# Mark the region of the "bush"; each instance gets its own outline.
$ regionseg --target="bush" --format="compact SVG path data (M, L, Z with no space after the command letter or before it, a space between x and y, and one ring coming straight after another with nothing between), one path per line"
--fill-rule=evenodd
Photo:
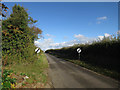
M46 53L48 53L59 56L60 57L73 60L77 60L78 58L78 54L76 50L80 47L82 50L80 58L81 61L84 61L93 65L96 66L102 67L107 69L116 71L120 73L119 65L119 61L120 57L119 59L120 47L120 41L118 40L113 40L111 41L103 41L94 43L89 45L85 45L79 44L68 48L64 48L51 50L47 50Z
M2 33L2 57L3 65L6 65L14 63L12 62L23 63L30 63L35 62L33 61L37 58L35 53L34 51L36 47L34 45L34 39L38 38L37 37L37 34L41 34L42 32L38 27L37 29L34 25L34 29L33 27L29 27L29 24L32 24L36 22L37 21L34 21L31 17L29 18L27 11L26 11L23 6L22 8L20 5L14 5L12 9L13 11L10 16L10 17L2 21L2 30L3 28Z

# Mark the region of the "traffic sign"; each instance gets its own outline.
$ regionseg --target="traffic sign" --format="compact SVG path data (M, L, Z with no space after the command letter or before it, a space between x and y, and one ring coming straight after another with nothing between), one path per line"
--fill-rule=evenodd
M77 48L78 56L79 61L80 60L80 56L81 50L80 48Z
M40 48L36 48L35 51L37 53L41 52L40 51Z
M79 49L78 47L77 52L80 53L81 51L80 47Z

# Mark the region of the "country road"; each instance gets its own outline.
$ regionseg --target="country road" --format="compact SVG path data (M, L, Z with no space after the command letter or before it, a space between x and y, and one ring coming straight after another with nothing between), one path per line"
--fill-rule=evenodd
M117 81L110 78L106 77L102 75L97 74L81 67L69 62L56 57L48 54L46 54L49 64L50 68L49 69L49 75L52 81L54 88L118 88L118 84L119 85Z

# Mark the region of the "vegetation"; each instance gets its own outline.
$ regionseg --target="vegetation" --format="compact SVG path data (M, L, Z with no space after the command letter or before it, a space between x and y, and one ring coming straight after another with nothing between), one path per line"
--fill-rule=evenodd
M36 46L34 44L34 40L37 39L38 39L38 35L41 37L42 30L38 28L33 24L37 22L37 20L33 20L32 17L29 16L26 9L25 9L19 5L14 5L12 9L12 11L11 15L2 21L2 66L2 82L3 88L11 88L18 87L19 83L17 86L16 82L20 83L21 81L24 77L25 76L30 77L27 80L26 84L22 82L22 86L26 86L27 84L40 82L45 84L47 81L47 74L45 74L44 69L45 71L48 67L47 59L46 59L44 54L42 50L41 49L41 54L37 55L34 50L36 49ZM3 4L2 3L3 11L7 11L8 7L7 7ZM10 75L12 75L17 78L15 82L15 79ZM4 15L3 13L3 17L6 17L5 13ZM16 72L17 74L17 75L15 74ZM14 72L9 72L12 71Z
M96 67L97 69L98 70L94 69L94 71L98 72L103 73L118 80L118 79L120 80L119 76L120 77L119 60L120 43L120 38L118 37L116 37L112 38L114 37L105 38L105 36L103 40L94 41L92 44L81 44L75 45L71 47L66 47L59 49L57 49L47 50L46 53L49 53L57 56L61 58L70 59L67 61L70 61L74 63L88 68L93 70L92 67ZM78 55L77 51L76 51L79 46L82 50L82 51L80 55L80 60L78 60ZM109 72L104 72L104 69L111 72L107 73ZM99 71L98 69L99 67ZM112 75L111 73L112 71ZM83 62L85 63L82 63Z
M6 13L9 8L4 4L0 2L0 7L2 7L0 10L0 15L2 15L2 17L6 17L5 11ZM1 9L2 9L2 10L1 11Z
M38 59L34 62L30 64L25 64L27 65L20 63L22 64L15 63L17 64L8 65L4 68L7 69L9 69L15 71L13 72L17 74L13 76L16 77L17 81L16 79L17 85L16 83L15 88L27 88L25 87L30 88L36 88L34 87L41 88L41 87L44 88L48 83L48 79L47 72L48 66L48 62L44 53L43 52L38 55ZM23 81L23 80L21 81L22 78L20 80L20 76L21 77L25 78L23 77L27 76L29 78L25 80L27 81ZM18 84L21 83L21 85Z
M37 36L36 37L36 33L34 29L29 27L29 24L36 22L34 21L33 21L31 17L29 19L29 17L26 10L23 7L15 5L12 9L13 11L10 16L10 17L5 20L3 20L2 25L2 50L3 58L2 56L3 62L3 64L4 66L11 63L16 62L21 63L32 62L33 62L35 58L36 60L36 55L34 53L35 46L34 45L34 40ZM40 28L39 31L37 34L41 34Z
M13 70L9 70L5 69L3 73L2 79L3 83L2 81L3 88L15 88L16 82L16 78L13 78L12 74L13 72Z

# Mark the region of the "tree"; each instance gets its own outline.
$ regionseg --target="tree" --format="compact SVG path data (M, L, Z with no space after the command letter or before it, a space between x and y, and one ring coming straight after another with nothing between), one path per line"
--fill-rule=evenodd
M5 20L3 20L2 25L2 38L3 36L2 41L3 48L2 46L3 54L4 58L3 56L4 61L7 60L11 60L15 59L15 58L12 58L16 56L16 58L16 60L20 61L27 60L31 61L35 60L31 58L34 58L34 47L35 49L34 43L34 39L35 39L37 34L41 34L42 32L39 28L35 28L33 29L29 27L29 24L32 24L36 22L36 19L35 21L30 17L29 16L27 12L24 8L19 5L16 5L16 3L14 7L13 5L12 11L13 11L10 16L10 17ZM13 54L13 57L10 57L12 56ZM10 59L7 58L9 57ZM7 62L9 61L5 61Z
M6 13L8 8L9 9L5 4L1 3L0 4L0 15L2 15L2 17L6 17L5 11Z
M35 37L33 38L38 39L39 39L39 35L38 37L39 34L41 38L42 37L41 34L42 34L42 30L34 26L32 27L31 28L32 32L33 31Z

